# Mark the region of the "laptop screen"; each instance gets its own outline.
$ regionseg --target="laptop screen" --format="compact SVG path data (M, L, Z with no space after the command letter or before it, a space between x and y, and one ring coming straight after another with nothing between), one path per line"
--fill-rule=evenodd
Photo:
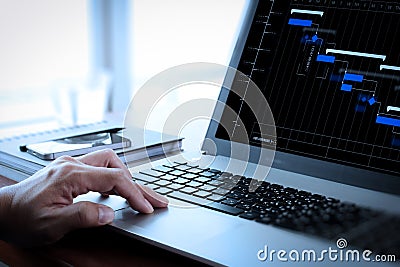
M400 4L395 1L329 0L308 0L274 1L261 0L258 4L237 69L249 76L256 83L267 99L274 115L277 134L277 151L285 152L368 169L396 175L400 174L400 75ZM249 109L243 108L239 105L240 100L235 94L228 94L227 105L236 111L244 122L252 145L260 145L262 139L255 121ZM227 139L226 129L217 127L216 138Z

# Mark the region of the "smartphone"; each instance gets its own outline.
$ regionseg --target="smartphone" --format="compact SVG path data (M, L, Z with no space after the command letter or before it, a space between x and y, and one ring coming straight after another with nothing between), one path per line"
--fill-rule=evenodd
M25 151L43 160L53 160L64 155L73 156L77 156L81 155L102 149L109 148L114 150L117 149L126 148L131 146L131 142L129 139L122 137L120 132L119 132L114 129L105 131L70 137L43 142L31 144L25 146Z

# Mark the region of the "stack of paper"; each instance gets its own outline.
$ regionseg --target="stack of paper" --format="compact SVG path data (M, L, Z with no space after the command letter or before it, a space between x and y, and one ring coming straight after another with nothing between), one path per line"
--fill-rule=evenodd
M48 165L51 161L42 160L26 152L21 151L20 147L25 145L57 139L97 132L115 128L122 128L121 124L117 124L112 122L103 121L103 122L66 128L62 128L51 131L42 132L33 134L27 134L20 136L16 136L9 138L0 139L0 174L13 180L20 181L28 177L42 168ZM182 146L182 138L167 135L147 130L139 129L129 129L122 132L123 136L131 140L131 146L128 148L114 150L124 163L140 162L148 160L152 158L180 151ZM100 145L99 149L103 149Z

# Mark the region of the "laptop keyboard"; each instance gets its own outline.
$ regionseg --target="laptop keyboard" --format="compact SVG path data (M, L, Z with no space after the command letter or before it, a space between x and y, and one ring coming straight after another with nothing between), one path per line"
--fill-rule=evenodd
M248 190L252 179L213 169L204 169L197 166L185 163L174 163L160 166L133 174L134 180L146 185L161 194L231 215L258 222L314 235L330 239L345 238L352 245L369 249L376 253L394 253L399 256L400 240L400 218L389 214L363 207L334 198L272 183L264 181L258 182L256 190Z

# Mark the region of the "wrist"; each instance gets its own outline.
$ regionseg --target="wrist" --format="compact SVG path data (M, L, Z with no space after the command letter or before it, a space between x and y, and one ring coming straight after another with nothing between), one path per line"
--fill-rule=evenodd
M7 239L9 225L8 224L8 220L9 216L12 216L11 211L11 207L13 199L15 193L14 186L5 186L7 187L0 188L0 239Z

